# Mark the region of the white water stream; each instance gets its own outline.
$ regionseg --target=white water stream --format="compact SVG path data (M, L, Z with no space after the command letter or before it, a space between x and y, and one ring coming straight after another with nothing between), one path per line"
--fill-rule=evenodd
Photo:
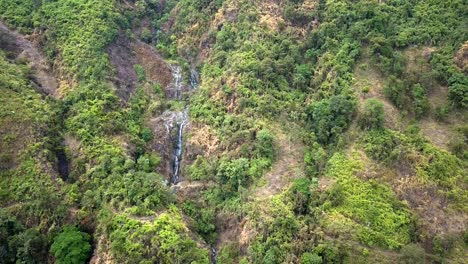
M183 135L184 129L188 122L188 110L186 106L185 110L173 112L175 111L165 112L164 123L171 141L173 145L173 149L171 159L172 174L169 181L169 185L176 185L180 182L181 164L183 152ZM183 83L182 70L180 66L174 65L170 66L172 73L173 81L170 87L171 93L171 97L176 100L181 100L184 88ZM196 89L198 86L198 79L199 81L198 73L192 68L190 72L190 83L191 89Z

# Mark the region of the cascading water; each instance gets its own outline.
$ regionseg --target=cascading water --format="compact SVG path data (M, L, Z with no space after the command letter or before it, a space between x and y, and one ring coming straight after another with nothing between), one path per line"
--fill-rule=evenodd
M173 142L173 149L171 165L172 165L172 174L170 178L170 184L174 185L178 183L180 179L180 169L182 156L183 142L183 130L188 121L188 117L187 110L179 112L168 112L166 117L165 125L170 138L171 142Z
M176 185L180 180L180 176L181 164L183 148L183 132L184 128L188 121L187 108L182 111L175 112L171 111L165 113L166 116L164 117L166 129L172 143L172 147L171 164L172 174L169 181L169 185ZM182 71L180 66L174 65L170 66L172 72L173 80L170 89L171 93L169 94L169 98L173 99L178 100L182 99L183 86Z
M173 146L172 161L171 159L172 174L170 178L170 185L176 185L180 180L181 163L183 151L183 131L188 121L188 111L186 107L183 111L173 112L167 112L164 119L166 128ZM170 99L181 100L182 98L182 93L184 89L181 66L172 65L170 66L173 78L173 81L170 88L171 93L169 95ZM192 67L190 74L190 81L191 89L194 89L198 87L198 74Z
M173 81L171 85L171 89L172 93L169 97L171 97L171 99L175 99L180 100L182 95L183 88L183 84L182 71L180 66L174 65L170 65L171 70L173 78Z

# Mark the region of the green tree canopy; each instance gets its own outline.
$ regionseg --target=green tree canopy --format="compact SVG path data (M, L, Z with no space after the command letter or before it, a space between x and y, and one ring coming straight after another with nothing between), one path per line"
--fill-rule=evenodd
M91 250L91 246L89 242L90 236L86 233L79 231L78 227L70 226L65 226L60 234L55 237L52 245L51 250L56 259L56 264L78 264L85 263L89 255Z

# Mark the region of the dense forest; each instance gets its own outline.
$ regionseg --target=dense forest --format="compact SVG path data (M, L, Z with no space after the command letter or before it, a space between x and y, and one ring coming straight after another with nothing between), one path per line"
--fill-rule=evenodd
M467 263L468 254L468 3L463 0L49 0L0 0L0 263L267 263L408 263Z

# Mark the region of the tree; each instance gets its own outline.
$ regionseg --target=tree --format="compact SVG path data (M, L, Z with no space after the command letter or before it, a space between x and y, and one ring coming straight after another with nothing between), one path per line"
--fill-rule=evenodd
M78 264L85 263L89 256L91 250L91 246L89 242L90 236L86 233L79 231L77 227L71 226L65 226L62 232L55 237L53 243L51 247L51 251L56 259L56 263L61 264Z
M299 178L294 181L291 189L293 202L294 202L294 211L298 214L303 214L307 213L309 202L312 194L310 190L311 181L307 178Z
M224 185L227 192L226 194L230 194L238 192L239 188L246 185L249 179L247 173L249 163L247 159L242 158L230 161L224 160L220 164L217 175L218 177Z
M336 137L347 129L351 121L355 111L356 103L353 97L345 95L336 95L338 96L333 96L328 99L324 99L311 105L308 110L308 117L311 122L311 126L314 130L316 136L319 143L327 144L335 141Z
M47 241L43 235L34 229L29 229L24 232L14 237L10 242L10 247L16 249L16 263L44 263L46 254Z
M364 104L359 122L362 129L370 130L371 129L378 129L383 128L385 119L385 115L383 103L377 99L372 98L365 101Z

